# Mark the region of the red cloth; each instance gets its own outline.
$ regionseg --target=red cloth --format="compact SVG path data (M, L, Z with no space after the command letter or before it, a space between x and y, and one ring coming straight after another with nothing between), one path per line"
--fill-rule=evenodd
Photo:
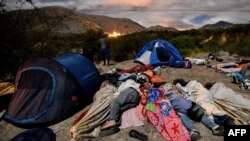
M85 108L84 109L80 115L81 116L77 117L77 120L76 118L74 122L73 120L73 127L75 125L86 115L90 108L90 106L88 106Z
M155 109L154 111L147 109L146 112L147 121L152 124L157 131L168 141L189 141L191 140L187 130L186 129L183 125L180 119L176 114L171 104L167 98L161 95L160 95L156 101L151 103L154 105Z
M129 73L138 72L142 72L148 70L153 70L153 66L149 64L147 65L136 65L133 67L129 69L121 69L117 68L116 71L123 73Z

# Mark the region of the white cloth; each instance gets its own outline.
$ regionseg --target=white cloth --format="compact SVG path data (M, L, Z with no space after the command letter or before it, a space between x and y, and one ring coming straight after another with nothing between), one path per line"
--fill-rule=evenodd
M202 107L206 112L207 114L212 115L225 115L225 112L224 112L216 107L214 102L213 99L212 95L201 83L196 81L197 80L191 80L184 88L187 90L183 90L189 93L184 96L189 96L186 98L196 103Z
M203 65L207 64L207 61L205 59L201 59L189 57L184 58L187 59L193 64L199 65Z
M240 108L244 108L245 109L250 110L250 100L236 93L236 92L229 88L225 86L225 84L221 82L217 82L211 87L210 91L214 99L218 100L222 100L227 103L231 105L233 105Z
M234 72L238 72L242 69L240 68L220 68L220 70L219 71L223 73L229 73L229 74Z
M235 118L239 118L238 121L239 119L242 123L247 124L250 120L250 100L246 98L245 98L241 95L237 94L236 92L229 88L225 86L225 84L221 82L217 82L211 87L210 91L216 103L225 107L227 111L231 111L231 113L233 113ZM236 115L238 116L235 116Z
M141 92L139 88L140 88L140 84L136 83L134 80L130 79L127 80L120 85L118 89L118 93L117 91L114 95L116 98L120 93L122 91L130 87L133 88L141 95Z

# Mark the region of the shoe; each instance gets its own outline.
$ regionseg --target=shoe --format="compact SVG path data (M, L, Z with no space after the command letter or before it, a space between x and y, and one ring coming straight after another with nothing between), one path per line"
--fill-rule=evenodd
M224 125L235 125L234 119L230 117L224 122Z
M214 129L212 129L213 136L214 135L219 136L223 136L224 134L224 128L221 126L218 127Z
M111 135L116 133L120 131L119 126L115 125L116 126L113 126L103 129L100 130L99 137L103 137Z
M148 136L142 133L135 130L130 130L129 135L131 137L138 139L142 141L147 141L148 140Z
M190 134L191 140L191 141L195 141L201 139L201 136L199 132L200 131L194 130L193 131L192 130Z

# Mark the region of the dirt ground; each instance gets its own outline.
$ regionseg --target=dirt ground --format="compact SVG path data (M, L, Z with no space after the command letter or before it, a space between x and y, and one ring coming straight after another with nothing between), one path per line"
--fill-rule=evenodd
M240 94L249 99L250 99L250 91L245 90L241 90L236 84L232 83L232 78L221 73L215 72L215 69L208 68L204 65L205 66L199 66L193 65L192 69L178 69L167 67L161 69L162 73L162 77L163 77L165 81L170 82L177 78L181 78L185 80L197 80L203 83L207 82L222 81L226 86L231 88ZM165 139L149 124L145 122L145 125L140 127L133 127L121 130L121 131L113 135L107 137L99 138L101 137L92 139L94 141L136 141L136 139L129 137L128 133L131 129L135 129L145 134L149 137L149 141L162 141ZM72 126L73 121L78 117L81 111L73 116L57 124L49 127L56 133L56 137L58 141L69 141L71 138L69 130ZM19 128L12 125L2 120L0 123L0 141L7 141L26 129ZM213 136L210 130L200 123L196 123L198 130L200 130L202 138L201 137L200 141L222 141L224 137ZM100 64L97 65L97 68L103 73L104 73L111 69L116 68L130 68L136 64L131 60L117 63L115 63L109 66L103 66Z

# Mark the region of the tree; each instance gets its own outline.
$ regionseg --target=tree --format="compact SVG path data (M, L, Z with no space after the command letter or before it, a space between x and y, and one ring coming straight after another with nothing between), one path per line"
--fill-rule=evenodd
M100 50L100 46L99 39L104 36L105 36L104 32L101 30L96 31L94 30L87 30L83 35L82 33L81 39L81 43L83 55L84 55L89 59L93 61L96 60L94 61L98 61L100 60L100 56L99 54Z
M55 26L65 17L53 18L55 17L49 17L43 13L43 11L37 8L31 0L22 1L20 0L16 0L16 6L20 5L17 10L11 11L6 11L6 0L1 0L0 3L0 38L0 45L1 49L0 58L0 79L4 78L6 74L10 74L15 75L18 68L23 62L30 58L35 57L52 57L56 55L60 51L60 48L54 46L53 30L55 30ZM23 11L21 6L25 3L29 3L33 6L33 10L27 10Z

